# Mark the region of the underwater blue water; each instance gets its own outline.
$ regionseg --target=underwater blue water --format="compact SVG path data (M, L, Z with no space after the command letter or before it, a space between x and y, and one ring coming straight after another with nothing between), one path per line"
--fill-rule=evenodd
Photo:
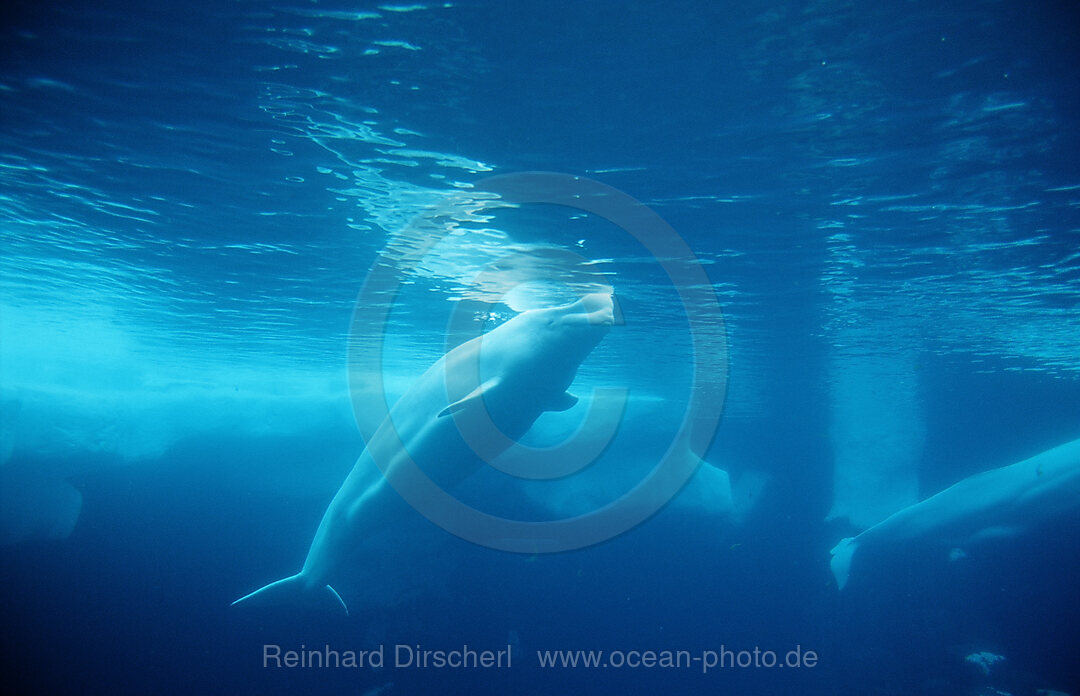
M1079 692L1080 506L1069 503L1019 536L962 549L949 540L867 551L840 592L829 567L829 549L874 521L964 479L1080 437L1080 13L1074 3L999 1L498 2L110 1L5 4L0 15L0 500L4 679L27 693L504 693L961 694ZM523 520L582 514L626 492L663 455L686 409L694 365L726 353L725 416L705 459L738 481L746 473L766 481L737 525L715 508L716 471L708 464L686 491L641 526L590 548L558 554L513 554L475 546L426 524L378 542L343 586L349 617L291 607L229 608L234 599L299 568L321 515L364 445L353 418L347 352L356 298L374 263L400 264L382 365L359 366L394 398L447 349L447 318L460 305L478 332L529 308L562 303L588 288L613 287L623 319L580 368L575 393L613 385L631 390L624 427L594 468L549 485L509 482L486 470L459 494L481 510ZM659 259L618 225L578 209L546 204L502 207L482 194L488 176L536 171L590 178L620 190L659 214L689 246L717 296L725 322L691 340L690 317ZM399 644L513 650L509 669L266 669L263 645L360 650ZM818 664L797 669L540 668L537 650L721 650L814 650ZM446 239L417 262L407 264L419 219ZM580 408L541 427L572 432ZM967 657L983 652L1004 656L985 673Z

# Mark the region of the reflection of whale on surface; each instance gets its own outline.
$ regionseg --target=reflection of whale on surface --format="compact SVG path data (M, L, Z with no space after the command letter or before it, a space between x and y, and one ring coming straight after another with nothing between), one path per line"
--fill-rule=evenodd
M1080 508L1080 440L1075 440L1014 464L973 475L922 501L901 510L852 538L844 539L832 549L831 568L839 588L846 586L854 551L867 546L878 546L926 539L956 545L1002 536L1011 536L1062 513Z
M485 410L504 436L496 441L507 444L521 437L543 412L568 410L578 399L567 392L581 364L614 323L614 305L610 293L588 295L568 306L526 311L488 333L456 347L430 367L399 399L370 441L324 515L300 572L264 587L234 602L271 604L297 600L346 606L328 581L345 559L356 552L366 538L394 527L418 514L410 509L388 481L410 458L443 487L453 486L477 469L482 462L458 430L458 420ZM448 394L466 394L452 401Z

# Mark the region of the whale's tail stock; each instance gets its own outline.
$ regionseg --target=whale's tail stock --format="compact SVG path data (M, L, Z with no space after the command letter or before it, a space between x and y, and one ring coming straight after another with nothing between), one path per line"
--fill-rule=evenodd
M232 602L231 607L242 604L256 606L271 606L291 604L323 609L328 608L343 611L346 616L349 612L347 606L339 594L328 584L319 585L311 582L300 573L269 584Z

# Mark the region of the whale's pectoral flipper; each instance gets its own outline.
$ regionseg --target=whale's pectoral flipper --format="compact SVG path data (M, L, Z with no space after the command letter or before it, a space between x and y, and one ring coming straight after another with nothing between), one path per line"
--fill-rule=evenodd
M831 557L830 566L839 589L843 590L849 578L851 561L855 551L858 547L853 536L841 540L831 551L832 559Z
M232 602L232 607L243 603L259 606L269 606L296 603L298 599L303 603L315 607L339 607L347 615L349 614L347 606L339 594L328 584L320 586L311 584L302 575L297 574L272 583Z
M459 412L478 400L481 399L484 393L497 387L501 381L496 378L483 383L463 398L449 405L440 411L438 415L441 418Z
M554 399L553 402L545 406L545 411L560 412L568 410L574 406L579 402L579 397L567 392L563 392Z

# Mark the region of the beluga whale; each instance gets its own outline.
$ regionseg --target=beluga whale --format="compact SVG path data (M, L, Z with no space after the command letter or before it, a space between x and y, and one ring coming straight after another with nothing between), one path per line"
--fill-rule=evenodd
M239 598L232 605L294 603L331 606L348 613L346 603L331 584L338 571L362 549L365 539L415 519L420 515L405 502L390 480L414 464L442 488L452 488L523 436L544 412L569 410L579 399L567 391L582 363L616 322L612 292L591 293L566 306L526 310L495 328L452 349L430 367L405 391L370 438L356 463L325 511L300 571ZM478 443L476 433L459 427L477 418L499 430Z
M1016 463L970 476L928 498L900 510L854 537L842 539L832 550L831 569L839 588L843 589L848 581L853 557L859 549L915 542L948 544L954 547L989 539L1014 536L1063 514L1080 509L1080 438Z

